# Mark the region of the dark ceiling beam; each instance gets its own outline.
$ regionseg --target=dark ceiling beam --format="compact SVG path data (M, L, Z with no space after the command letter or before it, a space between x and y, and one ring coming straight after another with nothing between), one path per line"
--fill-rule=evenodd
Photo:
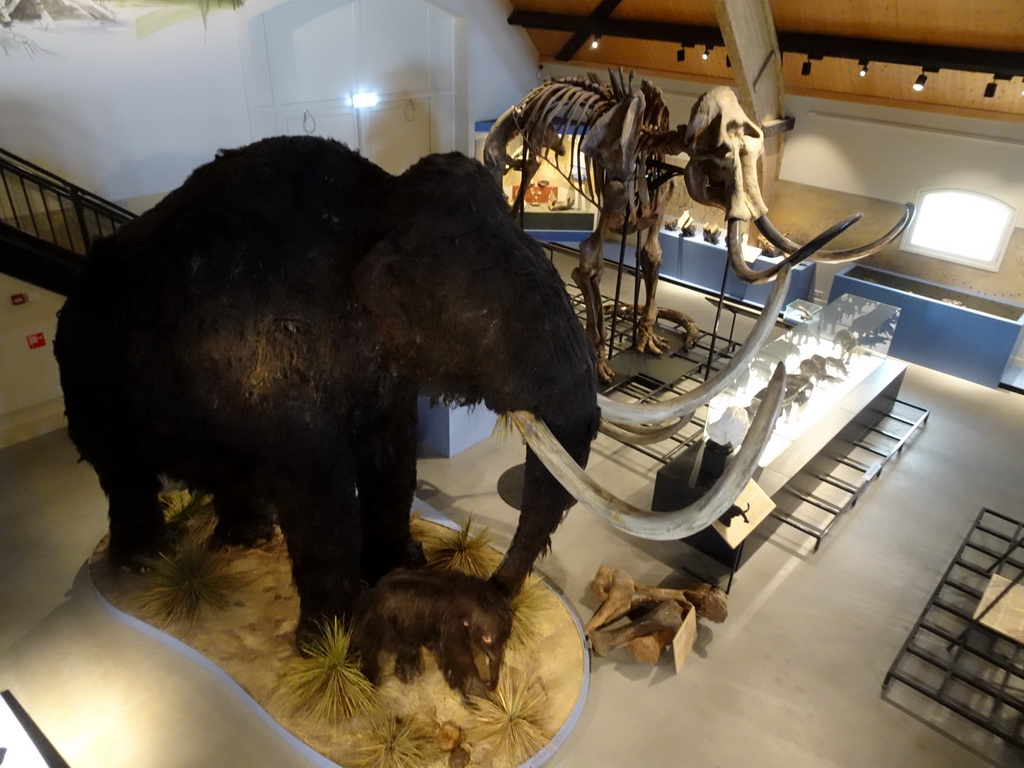
M988 73L1007 77L1024 76L1024 56L1019 52L941 46L913 43L779 31L777 35L780 49L784 52L802 55L821 56L907 65L916 67ZM585 34L584 38L595 35L672 43L689 47L701 45L725 45L719 27L617 19L606 19L514 10L508 18L508 24L528 28Z
M557 54L555 58L560 61L570 61L573 57L586 42L589 37L587 33L580 31L576 31ZM623 0L602 0L595 10L590 14L590 18L599 19L605 19L609 17L620 4Z

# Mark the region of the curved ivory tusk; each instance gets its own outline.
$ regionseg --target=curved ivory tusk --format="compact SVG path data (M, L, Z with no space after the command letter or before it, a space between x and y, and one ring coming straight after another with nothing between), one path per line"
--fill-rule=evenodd
M874 242L854 248L842 249L834 251L819 251L814 258L817 262L838 263L855 260L874 253L890 243L902 234L913 218L915 211L915 206L911 203L906 203L903 215L896 225L880 238ZM781 233L777 229L765 215L754 220L755 225L761 233L771 244L787 253L792 253L800 248L799 244L791 240Z
M727 245L730 266L738 278L750 284L759 284L775 279L776 274L786 265L794 266L813 256L825 245L859 220L863 214L856 214L824 231L778 263L759 271L751 270L742 255L741 233L742 221L735 219L730 219L728 224Z
M689 391L669 400L646 403L623 403L598 394L598 402L604 420L620 425L661 425L670 420L691 415L700 407L730 386L740 372L747 369L753 359L760 351L773 328L784 303L790 280L790 268L784 262L761 314L737 353L715 376Z
M648 427L642 426L631 426L627 427L602 420L599 428L601 432L621 442L633 445L647 445L657 443L670 437L691 421L692 414L688 414L663 426Z
M723 515L735 501L753 475L759 459L773 432L785 390L785 371L781 362L777 367L741 447L713 487L699 499L688 506L672 512L659 513L639 508L616 497L598 485L576 464L543 423L530 413L522 411L512 412L511 417L530 447L548 470L572 495L617 529L646 539L665 540L682 538L699 532Z

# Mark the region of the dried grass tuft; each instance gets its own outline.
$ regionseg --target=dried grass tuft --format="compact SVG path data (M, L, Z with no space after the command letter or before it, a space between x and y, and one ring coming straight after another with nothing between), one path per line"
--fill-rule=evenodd
M182 525L212 508L213 498L211 494L193 494L189 489L171 491L160 494L160 503L167 522L176 525Z
M532 647L542 638L539 630L540 619L548 609L547 602L548 590L539 579L530 576L516 595L511 598L510 605L513 612L513 621L509 647L521 649Z
M414 717L401 718L390 714L378 714L370 719L369 725L364 735L364 743L355 753L351 762L355 768L420 768L436 760L441 754L435 738L434 728Z
M294 711L305 714L319 724L337 725L355 716L373 713L379 707L380 699L377 690L360 670L358 655L352 645L351 636L343 624L335 618L320 625L320 635L303 648L305 656L296 658L282 680L282 686L288 703Z
M410 518L410 532L413 538L421 544L425 550L439 547L445 542L447 529L442 525L428 521L419 513L411 513Z
M185 542L173 558L164 555L146 562L152 570L148 576L150 586L140 597L140 607L143 613L162 626L176 625L193 626L205 608L222 609L228 604L230 592L239 586L239 577L225 571L223 559L210 551L203 540L193 539Z
M516 437L520 435L518 428L516 427L510 412L506 412L498 415L492 434L496 434L499 438L501 442L506 444Z
M438 535L438 541L431 545L424 542L424 550L430 566L439 570L458 571L481 578L488 578L496 569L501 561L501 556L493 547L487 528L478 533L473 531L473 518L471 514L464 524L457 529L446 529Z
M539 681L533 679L523 670L506 668L503 672L496 691L489 698L472 697L476 707L467 733L471 743L489 750L493 766L517 766L549 744L551 715L546 703L546 695Z

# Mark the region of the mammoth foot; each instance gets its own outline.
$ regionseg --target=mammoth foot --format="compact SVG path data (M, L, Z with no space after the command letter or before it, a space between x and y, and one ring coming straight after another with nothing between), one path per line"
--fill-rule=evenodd
M657 335L649 328L640 328L638 335L638 341L634 348L641 353L647 353L659 356L668 351L669 345L668 339Z
M163 555L173 555L177 549L177 543L175 538L169 531L165 531L154 544L141 547L131 547L119 546L117 540L112 537L108 549L108 557L111 563L119 568L133 573L142 574L148 573L152 568L153 561L158 559Z
M407 684L412 682L420 676L423 670L423 663L419 647L412 649L404 649L396 655L394 671L395 675L401 682Z
M597 361L596 366L597 374L598 378L601 383L608 384L612 382L616 375L613 369L608 364L607 360L602 358Z
M273 522L265 520L259 520L240 524L225 525L223 521L218 523L211 538L211 547L215 549L226 549L230 547L255 548L270 542L275 538L277 530Z

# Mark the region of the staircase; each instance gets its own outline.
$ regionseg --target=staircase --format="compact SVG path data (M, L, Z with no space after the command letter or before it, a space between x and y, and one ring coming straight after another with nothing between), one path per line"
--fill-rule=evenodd
M74 276L83 266L91 244L97 238L111 234L120 226L134 217L132 213L89 192L36 165L0 149L0 271L16 278L65 295Z

